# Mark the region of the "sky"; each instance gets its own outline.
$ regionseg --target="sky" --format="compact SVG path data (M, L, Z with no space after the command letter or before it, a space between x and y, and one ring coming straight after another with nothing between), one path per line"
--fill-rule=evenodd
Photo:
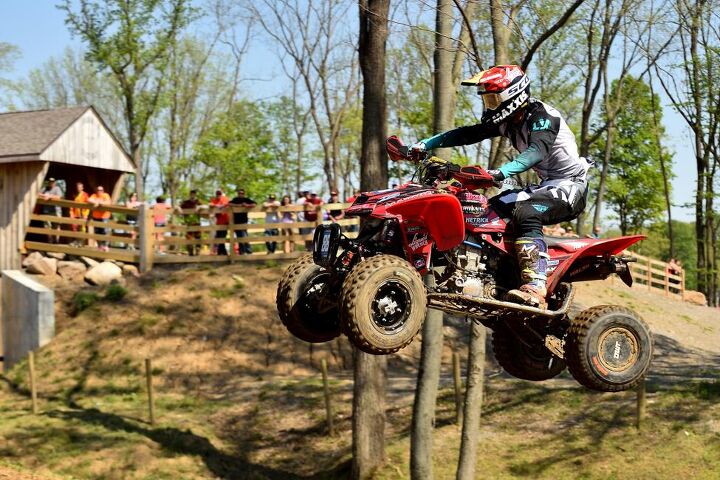
M0 42L7 42L19 47L22 57L15 63L13 72L8 76L15 80L23 78L32 69L40 66L53 56L58 56L68 47L82 47L81 41L72 37L64 23L64 13L56 8L57 0L0 0ZM674 172L676 177L673 183L673 218L682 221L694 221L694 208L682 208L678 205L694 204L694 189L696 174L691 132L682 119L669 105L669 100L660 92L664 110L663 119L668 137L664 145L674 153ZM274 51L269 51L259 41L250 52L245 61L245 78L253 78L248 88L256 96L267 97L276 92L267 91L273 86L273 72L281 73L279 65L267 65L276 57ZM562 111L562 105L556 105L557 110Z

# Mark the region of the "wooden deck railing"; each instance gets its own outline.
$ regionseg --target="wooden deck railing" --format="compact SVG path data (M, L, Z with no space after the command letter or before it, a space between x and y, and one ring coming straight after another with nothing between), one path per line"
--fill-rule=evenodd
M142 271L149 271L154 264L212 262L229 262L262 259L281 259L294 258L304 253L304 242L312 240L314 228L321 223L331 223L323 218L326 211L348 208L349 204L327 204L317 207L318 221L264 223L266 212L261 205L253 208L234 206L221 209L206 206L196 209L186 210L174 209L167 214L168 225L161 227L155 227L152 207L142 206L139 210L116 206L103 206L95 208L88 204L63 200L53 201L38 200L38 204L62 207L65 215L69 208L90 209L89 220L34 214L30 217L33 222L26 233L46 237L59 236L66 243L50 243L46 241L25 241L26 250L50 251L137 263ZM683 297L685 290L685 274L675 275L668 273L666 262L628 252L639 260L629 265L634 282L655 291L662 291L665 295ZM359 223L357 218L338 220L348 237L356 236ZM111 221L101 222L92 218L93 211L110 211L115 217ZM305 207L300 204L277 208L279 219L285 211L296 214L304 211ZM237 212L247 212L251 223L235 225L233 215ZM243 244L255 246L251 255L242 255L235 251L235 247ZM214 218L217 213L228 213L229 225L217 225ZM212 250L223 243L229 246L227 255L215 255ZM277 241L277 253L268 254L264 243ZM109 242L109 251L100 251L94 245L98 242ZM288 253L283 252L284 242L290 242L295 251ZM128 216L137 218L137 225L131 225L125 221ZM216 231L227 231L225 238L216 238ZM237 237L234 232L247 231L247 237ZM66 244L68 240L82 242L82 246ZM278 230L276 235L265 235L265 230ZM105 234L95 233L98 228L108 228ZM55 224L60 230L48 228L47 223ZM190 247L194 247L198 254L190 255ZM309 233L301 233L300 229L308 229ZM43 223L42 228L34 223ZM73 224L77 231L72 230Z
M155 226L153 208L148 206L133 209L117 206L97 206L64 200L38 200L39 205L62 207L63 215L33 214L26 233L44 237L43 241L26 239L25 246L26 250L50 251L138 263L142 272L150 270L154 264L167 263L224 262L264 259L283 259L299 257L305 250L305 242L312 240L314 228L319 224L332 222L324 219L326 211L347 209L348 203L326 204L312 207L317 213L317 221L296 221L297 213L303 213L309 209L301 204L275 208L279 220L287 211L292 213L294 222L265 223L267 210L260 206L253 207L229 206L221 208L202 206L196 209L174 209L166 211L166 226ZM354 237L359 226L358 218L337 220L348 237ZM70 218L67 214L70 208L90 210L88 219ZM250 224L234 224L234 213L247 212ZM111 212L114 217L109 221L95 220L92 212ZM245 244L254 246L252 254L240 254L235 248ZM228 214L229 224L216 224L216 214ZM220 244L226 244L228 255L218 255L214 252ZM267 253L265 242L276 242L276 253ZM95 247L100 242L110 244L106 252ZM226 231L225 238L215 238L218 231ZM127 217L137 218L135 225L126 222ZM292 247L292 251L284 252L285 241ZM266 234L266 230L277 230L276 234ZM241 231L247 232L247 236L239 237ZM56 236L60 242L51 242ZM106 233L97 233L104 228Z

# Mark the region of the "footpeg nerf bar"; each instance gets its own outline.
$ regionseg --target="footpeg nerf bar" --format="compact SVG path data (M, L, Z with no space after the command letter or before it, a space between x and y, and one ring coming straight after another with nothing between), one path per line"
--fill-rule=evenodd
M476 317L480 318L509 311L521 312L544 317L558 317L566 314L574 297L574 290L572 284L562 283L558 286L557 294L564 296L563 302L557 310L542 309L530 306L488 298L478 298L458 294L444 293L429 293L427 297L428 301L427 307L457 314L461 316Z

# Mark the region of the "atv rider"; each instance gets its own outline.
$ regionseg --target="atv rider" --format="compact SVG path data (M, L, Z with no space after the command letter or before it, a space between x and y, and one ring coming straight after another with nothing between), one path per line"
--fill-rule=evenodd
M495 180L500 181L533 168L541 180L540 185L531 185L525 188L506 191L492 199L493 206L503 215L512 217L516 235L515 248L521 272L522 286L507 293L506 300L544 308L546 304L547 245L543 236L542 226L574 219L584 210L586 202L586 176L589 165L585 158L579 157L575 138L559 112L548 105L529 96L529 80L520 67L513 65L500 65L481 72L461 83L466 86L476 86L486 108L479 124L457 128L420 141L411 147L411 155L418 155L426 150L472 144L492 137L503 136L509 138L519 155L498 169L489 171Z

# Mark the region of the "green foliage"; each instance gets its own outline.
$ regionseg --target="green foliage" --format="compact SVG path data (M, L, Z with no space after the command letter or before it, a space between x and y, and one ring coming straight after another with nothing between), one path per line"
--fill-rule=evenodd
M91 307L99 301L100 299L99 295L95 292L89 291L85 291L81 290L76 293L73 297L72 302L72 309L74 316L85 310Z
M663 177L660 162L661 154L668 174L671 170L672 158L659 147L657 138L663 134L661 123L662 113L660 101L657 95L653 98L647 85L642 80L627 76L621 84L619 80L613 81L611 94L614 99L619 93L621 106L615 120L616 124L607 175L605 200L619 220L622 233L640 232L646 224L661 219L665 208ZM605 142L601 141L595 153L596 159L604 156ZM657 116L658 130L656 131L653 110ZM603 111L603 115L607 117L607 112Z
M119 284L115 283L108 285L105 292L104 299L113 302L118 302L124 299L128 292L126 288Z
M248 195L263 198L270 193L276 193L279 187L278 172L279 168L278 161L273 151L273 135L261 105L247 101L239 101L232 105L228 112L220 116L199 141L196 147L196 159L210 168L216 185L223 186L226 191L232 191L231 186L241 187L245 189Z

